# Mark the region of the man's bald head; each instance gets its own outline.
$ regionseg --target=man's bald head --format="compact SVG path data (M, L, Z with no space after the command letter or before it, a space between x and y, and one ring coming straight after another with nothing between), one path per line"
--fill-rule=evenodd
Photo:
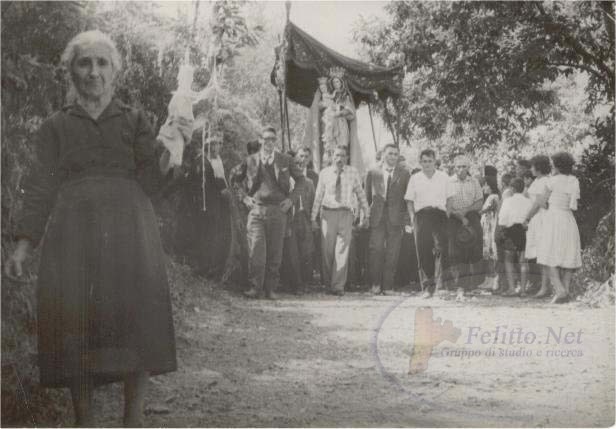
M454 166L456 174L459 179L464 180L468 176L471 162L469 157L466 155L459 155L455 157Z

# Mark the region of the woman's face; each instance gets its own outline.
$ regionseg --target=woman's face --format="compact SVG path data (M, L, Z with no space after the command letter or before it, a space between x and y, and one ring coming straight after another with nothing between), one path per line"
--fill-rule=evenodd
M329 92L326 83L320 83L319 86L320 90L322 94L327 93Z
M76 47L76 55L71 66L72 78L76 88L80 95L85 98L91 100L99 100L104 96L110 94L113 90L113 80L115 72L112 65L110 48L106 44L96 42L89 44Z
M340 79L338 78L334 78L332 81L333 88L336 90L340 90L342 87L342 83Z
M217 140L213 140L210 144L211 154L213 157L218 157L220 153L221 145L221 141Z

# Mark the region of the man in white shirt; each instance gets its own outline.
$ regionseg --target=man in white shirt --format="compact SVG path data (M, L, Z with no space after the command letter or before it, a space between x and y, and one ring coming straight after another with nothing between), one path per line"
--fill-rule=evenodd
M431 297L434 292L442 287L442 274L447 265L447 257L448 239L447 235L448 201L453 195L450 178L443 172L436 169L436 159L435 152L429 148L421 152L420 157L421 171L411 177L408 184L405 198L415 237L418 252L420 276L425 298Z
M498 224L500 228L500 239L504 251L505 263L505 268L509 290L503 295L508 296L520 295L522 289L526 287L526 283L528 272L528 266L525 259L524 252L526 245L526 229L525 227L527 216L532 206L532 201L523 195L524 187L524 181L520 178L516 178L511 181L511 186L514 193L511 197L503 201L498 217ZM520 281L520 289L516 290L516 278L519 271Z
M338 146L334 152L334 163L320 171L311 218L314 229L319 229L316 218L321 214L321 249L323 273L323 281L333 294L343 295L347 278L348 268L349 247L352 235L352 226L354 218L353 210L358 199L364 215L363 226L369 221L369 210L359 173L354 167L347 165L348 149L343 146Z

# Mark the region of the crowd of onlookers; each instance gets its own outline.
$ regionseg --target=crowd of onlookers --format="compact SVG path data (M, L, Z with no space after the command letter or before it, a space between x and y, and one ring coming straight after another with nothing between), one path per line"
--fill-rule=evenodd
M470 174L478 169L469 155L458 155L450 166L442 166L433 150L422 150L419 159L421 168L410 169L395 144L388 144L378 153L376 162L363 177L348 162L348 150L344 147L335 148L330 165L317 172L311 168L312 153L307 147L284 154L277 151L277 135L274 127L266 127L259 142L250 142L248 159L231 171L229 183L234 194L246 209L247 281L246 296L275 298L278 290L300 293L322 287L338 296L346 290L360 290L381 294L410 285L422 291L425 298L448 290L457 291L457 299L462 299L474 288L505 296L531 295L540 298L553 294L554 303L569 300L571 275L581 264L579 233L571 211L577 208L579 184L571 172L574 161L570 154L538 155L529 160L518 159L514 170L500 175L494 166L484 166L480 174Z

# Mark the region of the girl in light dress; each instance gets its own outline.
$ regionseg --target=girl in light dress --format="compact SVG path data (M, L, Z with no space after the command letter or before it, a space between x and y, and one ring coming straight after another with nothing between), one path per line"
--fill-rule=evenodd
M579 180L571 174L574 163L573 157L569 153L559 152L551 156L554 174L547 180L545 192L535 201L526 221L530 221L547 201L548 207L543 216L541 232L536 243L537 262L547 267L550 280L556 290L552 303L561 303L569 300L571 278L575 269L581 267L581 247L578 227L572 211L577 209L578 201L580 197Z
M537 253L536 246L540 239L540 235L543 230L543 220L547 207L547 202L540 205L536 213L532 218L528 225L525 255L529 262L530 274L534 276L540 275L541 279L541 287L534 297L539 298L545 297L550 293L548 279L548 272L547 268L536 263ZM547 184L551 170L550 159L544 155L537 155L530 160L531 166L531 172L535 179L527 189L528 195L534 205L547 191Z

